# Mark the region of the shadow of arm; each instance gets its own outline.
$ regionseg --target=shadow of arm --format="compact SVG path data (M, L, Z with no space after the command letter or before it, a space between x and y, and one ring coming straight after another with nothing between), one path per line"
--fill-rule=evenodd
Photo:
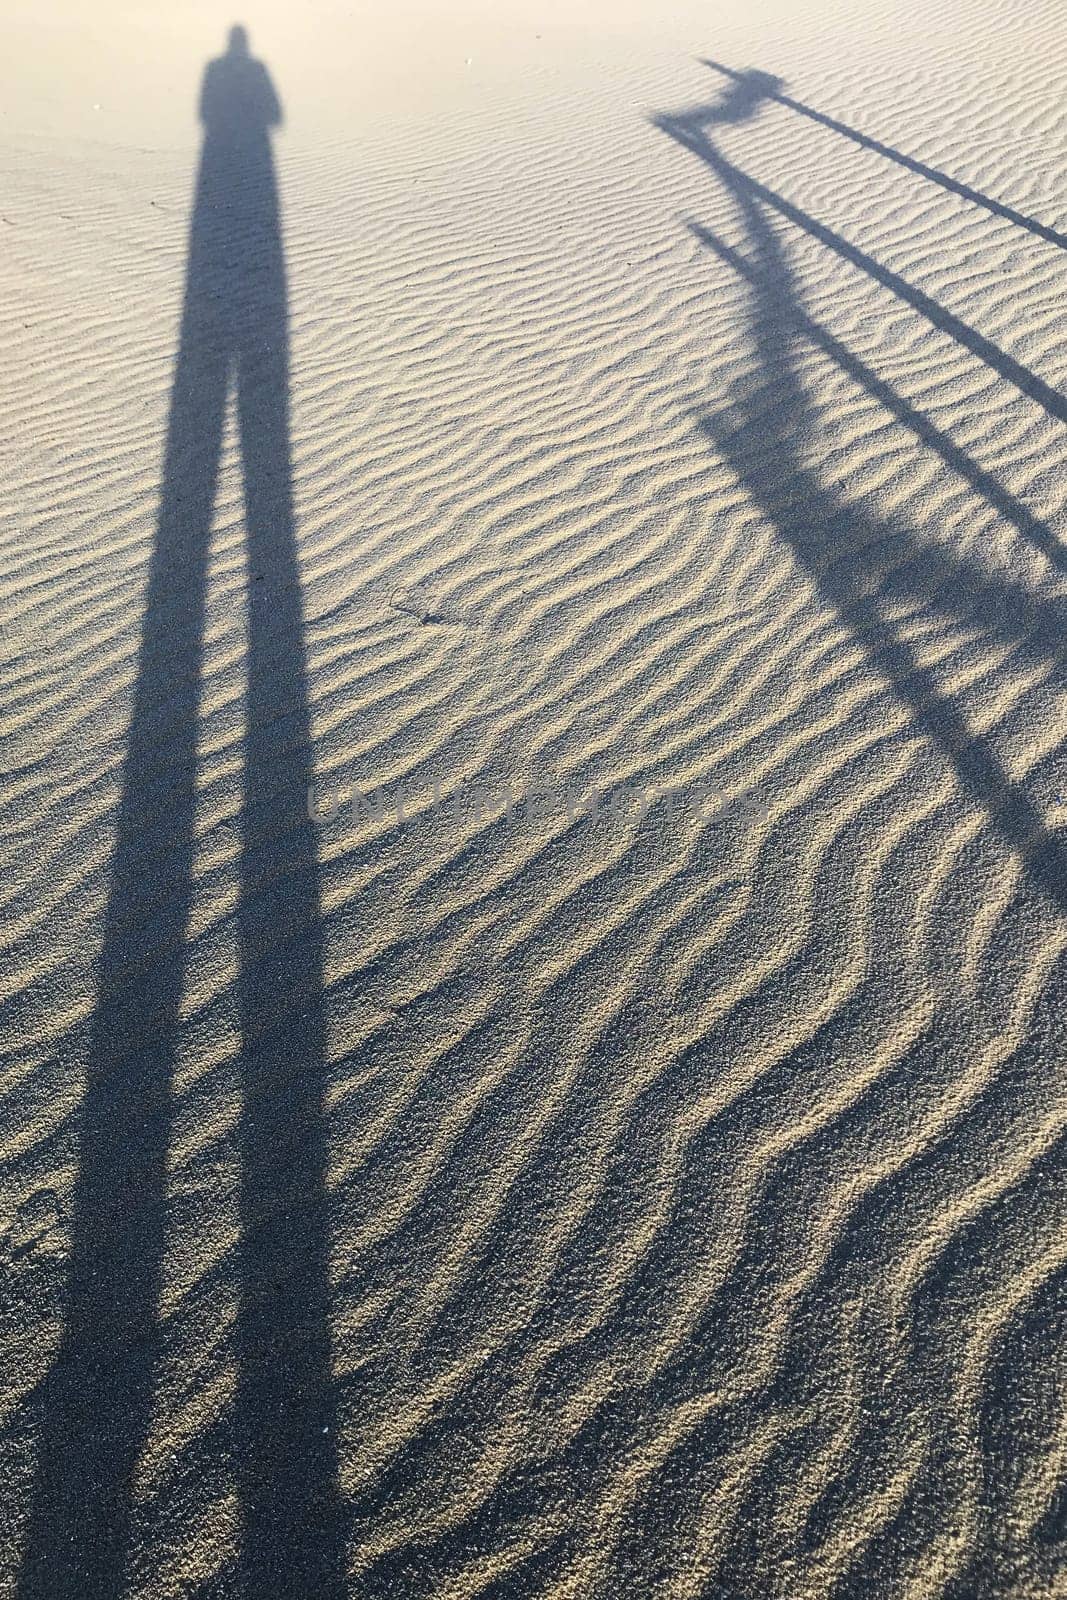
M269 73L266 67L261 67L262 78L261 87L261 98L264 124L269 127L281 126L284 120L283 111L280 100Z

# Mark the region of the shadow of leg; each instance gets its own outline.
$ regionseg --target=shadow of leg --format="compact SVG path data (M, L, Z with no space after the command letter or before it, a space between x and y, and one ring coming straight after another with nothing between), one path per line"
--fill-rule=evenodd
M242 1299L239 1323L238 1468L245 1518L244 1564L249 1594L330 1596L343 1593L343 1543L336 1484L336 1434L329 1336L329 1251L323 1099L326 1043L322 996L323 962L316 838L305 807L312 766L301 604L293 525L284 316L262 322L239 364L238 407L244 469L250 569L248 726L240 930L242 963Z
M158 528L148 585L134 709L130 726L79 1141L65 1327L59 1351L40 1397L43 1411L37 1471L19 1597L104 1597L121 1592L129 1534L132 1477L149 1425L158 1337L157 1312L162 1254L170 1097L192 880L198 710L206 565L227 382L225 357L212 348L187 312L174 379Z

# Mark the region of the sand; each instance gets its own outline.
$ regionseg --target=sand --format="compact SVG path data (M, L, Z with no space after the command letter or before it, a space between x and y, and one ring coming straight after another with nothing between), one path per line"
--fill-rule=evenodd
M2 30L0 651L3 655L0 1022L0 1594L26 1597L799 1600L1052 1598L1066 1594L1067 733L1064 276L1067 37L1059 0L701 0L489 0L155 5L11 0Z

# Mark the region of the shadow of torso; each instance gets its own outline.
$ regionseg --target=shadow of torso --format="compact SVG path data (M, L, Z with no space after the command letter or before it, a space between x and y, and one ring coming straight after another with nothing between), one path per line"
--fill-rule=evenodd
M207 64L198 105L204 134L191 231L186 317L210 332L226 354L232 356L253 332L262 340L264 336L283 337L286 297L279 209L270 130L281 122L281 108L267 69L253 58L229 53Z

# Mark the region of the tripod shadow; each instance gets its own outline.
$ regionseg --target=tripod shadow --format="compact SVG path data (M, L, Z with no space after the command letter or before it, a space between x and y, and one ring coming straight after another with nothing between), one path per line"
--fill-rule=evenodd
M206 68L199 107L204 133L194 201L179 348L173 380L156 539L151 560L83 1104L65 1323L61 1345L40 1397L44 1417L19 1596L109 1596L123 1591L130 1543L133 1475L149 1429L160 1347L158 1322L173 1081L194 870L197 742L208 551L228 391L234 387L243 474L249 574L247 716L239 907L241 1057L239 1301L231 1466L241 1507L242 1545L235 1585L252 1596L343 1593L343 1533L336 1483L334 1396L330 1372L325 1138L322 1105L325 1052L320 901L315 836L305 810L312 760L290 457L288 321L285 266L270 131L282 117L266 68L250 56L244 29L234 28L227 52Z
M1032 881L1061 915L1067 914L1067 868L1062 843L1048 828L1024 788L1009 777L986 740L976 734L886 615L887 607L902 600L949 611L1018 653L1037 657L1063 674L1062 615L1055 606L949 550L924 545L841 499L804 463L804 443L817 424L799 375L795 352L800 339L811 340L975 488L1061 571L1064 552L1055 537L935 426L803 311L786 253L768 214L777 214L861 268L991 366L1050 414L1060 416L1064 404L1037 377L929 299L722 156L707 131L711 126L748 121L768 99L780 99L780 80L760 72L731 75L719 102L681 115L654 118L655 124L705 163L735 199L747 234L748 254L739 253L705 227L690 225L694 236L748 281L751 289L751 325L755 369L731 416L702 418L702 427L807 570L821 595L867 644L895 692L938 743L962 783L1027 867Z

